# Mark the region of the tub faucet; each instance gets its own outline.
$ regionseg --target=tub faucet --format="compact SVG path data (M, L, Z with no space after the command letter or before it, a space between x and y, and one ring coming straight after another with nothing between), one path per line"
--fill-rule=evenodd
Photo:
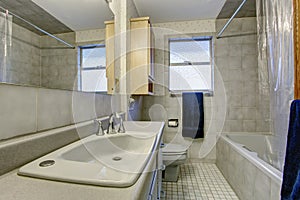
M100 120L95 119L94 122L97 123L98 126L97 127L96 135L99 136L101 136L105 134L104 131L102 124L102 121Z
M109 118L109 125L107 130L107 134L121 133L125 133L125 130L122 117L117 113L115 112L111 114ZM116 120L114 119L119 119L120 121L118 130L116 132L114 121Z

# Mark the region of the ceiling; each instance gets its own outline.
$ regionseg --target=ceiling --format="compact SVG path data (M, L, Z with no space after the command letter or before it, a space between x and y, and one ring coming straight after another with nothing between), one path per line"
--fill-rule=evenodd
M177 21L184 21L200 19L216 19L224 4L226 0L133 0L140 16L150 16L152 23L168 22Z
M71 32L72 30L54 17L45 11L35 4L30 0L0 0L0 6L23 18L39 27L40 27L49 32L53 34L58 33ZM15 17L13 17L13 22L38 34L42 34L41 32L32 27Z
M75 31L90 29L104 28L105 26L104 21L112 19L113 15L107 4L105 0L47 0L49 1L43 0L31 0L35 3L70 28Z
M113 15L106 2L106 0L0 0L0 6L1 6L16 14L52 34L59 33L90 29L105 28L104 21L112 19ZM183 21L203 19L229 18L240 4L243 0L133 0L140 16L150 16L153 23L157 23L177 21ZM249 17L256 16L255 7L255 0L248 0L236 17ZM13 17L14 22L22 26L39 34L41 33L15 17Z
M243 0L227 0L225 4L217 18L219 19L230 18L236 10L239 7ZM236 18L249 17L255 17L256 15L256 0L247 0L246 2L238 13L237 12Z

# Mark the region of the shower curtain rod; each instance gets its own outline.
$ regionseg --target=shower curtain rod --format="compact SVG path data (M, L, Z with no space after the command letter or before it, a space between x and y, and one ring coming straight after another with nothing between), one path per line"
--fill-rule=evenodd
M218 39L222 37L221 36L226 29L229 25L240 10L246 2L248 0L243 0L243 1L231 17L224 26L218 34L216 38Z
M75 46L72 45L57 37L51 34L35 25L21 17L9 11L1 6L0 5L0 9L6 12L7 12L13 16L17 18L31 26L37 30L55 39L69 47L73 49L75 49Z

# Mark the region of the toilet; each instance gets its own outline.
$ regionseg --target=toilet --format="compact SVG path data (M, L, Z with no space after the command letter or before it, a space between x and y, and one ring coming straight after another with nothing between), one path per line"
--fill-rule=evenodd
M163 173L163 181L174 182L176 182L178 180L179 174L179 165L184 164L187 158L187 147L184 146L179 144L168 143L167 145L166 143L162 149L163 161L163 163L166 167Z

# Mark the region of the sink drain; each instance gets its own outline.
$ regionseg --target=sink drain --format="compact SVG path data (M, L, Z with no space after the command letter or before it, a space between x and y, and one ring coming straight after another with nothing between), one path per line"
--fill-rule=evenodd
M111 158L115 161L119 161L123 158L117 156L118 157Z
M42 162L38 165L41 167L47 167L51 166L55 164L55 161L53 160L47 160Z

